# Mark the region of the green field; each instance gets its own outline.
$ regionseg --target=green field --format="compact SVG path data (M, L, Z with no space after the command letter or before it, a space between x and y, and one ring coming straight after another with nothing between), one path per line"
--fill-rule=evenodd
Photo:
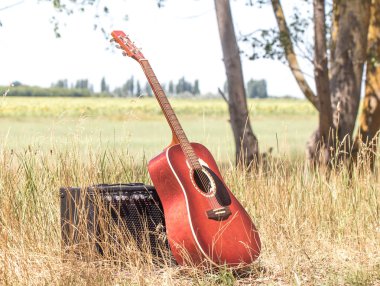
M11 149L18 149L30 146L45 149L66 149L75 146L83 150L90 147L99 149L112 148L127 150L139 158L143 153L149 156L156 154L170 142L171 137L170 130L154 98L115 99L107 98L19 98L7 97L0 100L0 131L1 145ZM251 122L254 130L259 140L261 152L265 152L268 148L272 147L275 153L299 154L303 155L306 141L316 126L316 114L311 105L306 100L293 100L270 99L266 100L248 100L249 108L251 112ZM211 100L173 99L172 103L190 140L204 144L209 148L217 159L225 161L233 156L234 148L232 133L228 119L227 104L222 100L215 99Z

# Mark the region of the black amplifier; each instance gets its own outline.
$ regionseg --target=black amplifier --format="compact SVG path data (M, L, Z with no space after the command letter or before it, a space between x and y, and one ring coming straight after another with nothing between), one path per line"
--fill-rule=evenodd
M73 251L82 255L84 251L90 250L102 255L119 253L123 249L137 249L149 252L158 257L167 257L171 256L166 236L164 215L161 203L154 187L140 183L130 184L106 184L96 185L85 188L71 187L60 187L61 215L61 225L63 245L65 252Z

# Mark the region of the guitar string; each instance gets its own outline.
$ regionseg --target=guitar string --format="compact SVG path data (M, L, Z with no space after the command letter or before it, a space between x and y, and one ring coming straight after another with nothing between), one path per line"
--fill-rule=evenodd
M139 60L139 62L143 68L143 69L151 84L151 86L162 108L166 113L167 118L169 123L171 123L171 127L179 134L186 136L183 131L183 129L179 126L182 131L180 134L172 122L179 122L178 121L175 114L171 108L167 110L167 106L171 107L165 95L163 96L160 94L164 93L149 63L147 60ZM198 162L201 167L200 171L193 167L199 178L204 189L207 193L208 180L210 180L206 174L207 179L200 174L204 174L201 164ZM217 191L215 189L215 195L211 197L207 195L207 198L212 208L219 208L220 204L217 201L215 196ZM188 155L188 150L184 147L180 149L182 149L185 155L188 159L193 166L195 164L192 162L193 156ZM177 139L179 139L181 147L186 144L180 141L188 141L178 137L182 137L177 135ZM170 116L174 117L177 120L175 121ZM168 114L168 110L171 110L170 115ZM166 100L166 103L161 101ZM158 85L159 89L155 86ZM155 79L155 82L152 80Z
M210 187L212 187L211 184L211 180L208 176L203 170L199 171L202 172L199 174L198 170L196 170L197 173L199 178L202 180L202 177L203 177L203 180L206 180L206 185L208 185L207 179L208 180L210 180ZM216 185L215 187L215 194L209 198L213 204L214 209L221 207L221 206L217 200L216 195ZM204 176L202 176L200 175L203 174L204 174ZM207 178L204 178L205 175ZM201 184L204 186L204 183ZM206 188L207 190L207 187Z
M198 160L197 162L202 170L198 171L193 162L195 153L190 144L184 132L179 123L173 110L172 109L170 104L160 85L158 80L153 71L148 60L144 59L139 59L134 57L134 59L137 59L144 71L160 105L164 112L164 114L167 118L169 124L171 124L173 131L177 131L176 135L179 134L184 135L186 140L177 136L177 138L180 142L180 145L182 150L192 166L192 168L197 174L206 193L207 193L208 189L208 185L212 186L211 180L203 170L202 166ZM220 207L220 205L216 199L216 188L215 190L215 196L211 196L213 197L215 202L208 196L207 197L211 203L212 207L216 208L218 204ZM187 142L193 154L189 154L187 149L183 141ZM177 126L182 132L180 133L176 130L173 122L177 122L179 126ZM130 41L127 37L119 38L124 42ZM166 100L166 105L165 107L165 102L162 102L163 99ZM168 110L172 111L170 115L168 114ZM160 96L160 92L164 94ZM174 117L175 121L170 116ZM155 87L156 84L159 88ZM167 105L169 108L167 110ZM155 79L155 82L152 81Z
M205 178L204 173L202 170L202 166L199 164L201 169L199 171L194 165L195 155L194 155L188 151L192 149L188 145L183 143L189 141L182 137L185 136L184 131L179 132L180 127L175 125L173 121L176 117L170 108L170 106L167 102L161 102L164 110L166 112L167 116L172 121L171 123L175 133L177 137L181 144L180 144L183 150L185 157L187 157L191 165L193 170L195 170L196 174L197 174L201 184L207 194L208 188L208 178ZM158 83L152 81L153 85L157 95L159 96L161 101L162 101L162 93L157 87ZM216 202L211 196L206 196L209 203L212 208L217 208Z
M159 100L160 104L166 113L169 123L171 123L172 127L176 131L175 133L185 136L184 132L178 132L178 128L183 129L179 126L175 126L172 122L179 122L175 115L172 109L167 109L170 108L170 104L164 95L162 95L163 91L161 89L158 81L154 74L153 70L149 67L149 63L147 63L147 73L148 77L151 81L153 89ZM208 183L206 179L200 174L204 174L202 170L198 170L192 166L196 172L198 176L205 191L207 192L208 188L207 189ZM189 155L189 152L187 144L186 145L187 146L182 148L185 155L188 159L193 166L194 164L193 159L194 161L193 154ZM218 208L218 204L220 206L215 198L208 196L206 196L212 208ZM177 136L180 142L181 147L185 145L182 141L188 142L181 136ZM153 74L148 74L151 72ZM167 102L162 102L164 100ZM199 164L201 168L203 167ZM176 121L172 120L177 119Z

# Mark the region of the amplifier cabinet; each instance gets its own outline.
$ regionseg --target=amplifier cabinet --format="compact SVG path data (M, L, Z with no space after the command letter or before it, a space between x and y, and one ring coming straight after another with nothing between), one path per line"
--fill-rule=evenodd
M170 256L170 251L166 237L164 216L161 203L154 187L140 183L130 184L102 184L84 188L72 187L60 187L61 224L63 248L66 252L73 251L82 255L84 251L96 252L101 255L118 253L124 249L133 248L149 252L157 257Z

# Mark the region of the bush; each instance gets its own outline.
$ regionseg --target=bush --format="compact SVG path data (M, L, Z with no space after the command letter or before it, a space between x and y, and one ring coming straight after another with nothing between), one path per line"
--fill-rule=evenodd
M8 91L7 96L35 97L87 97L95 95L87 89L83 89L73 88L71 89L55 87L50 88L46 88L31 86L15 86L10 88L9 93ZM0 91L1 90L3 94L9 87L0 87Z

